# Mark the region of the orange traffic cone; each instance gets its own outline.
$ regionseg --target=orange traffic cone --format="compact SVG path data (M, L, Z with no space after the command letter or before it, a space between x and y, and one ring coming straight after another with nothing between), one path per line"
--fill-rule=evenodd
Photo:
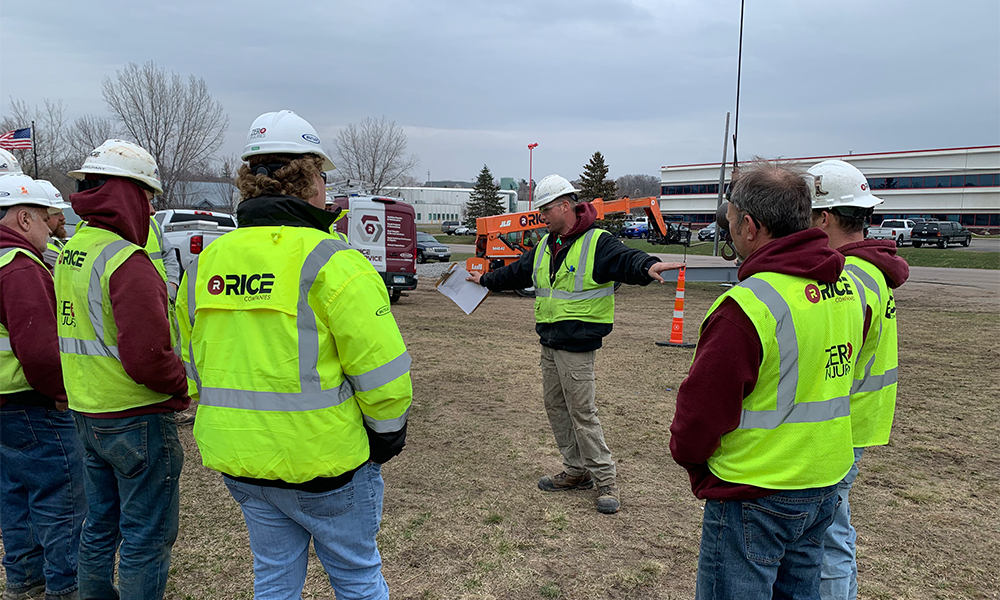
M678 273L675 303L671 329L671 333L669 342L655 342L659 346L665 346L687 348L694 348L696 344L683 342L684 297L685 285L685 271L686 267L681 267Z

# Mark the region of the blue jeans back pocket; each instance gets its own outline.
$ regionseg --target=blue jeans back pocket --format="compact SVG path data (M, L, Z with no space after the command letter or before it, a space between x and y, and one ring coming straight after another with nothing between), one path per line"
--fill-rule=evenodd
M16 410L4 411L0 417L3 421L2 426L2 434L0 434L0 446L16 451L25 451L36 445L38 442L26 411Z
M335 517L343 514L351 510L355 503L355 485L353 481L340 488L329 492L319 493L300 492L296 494L299 507L305 514L316 517Z
M92 427L96 445L100 450L101 457L105 460L118 472L127 478L133 477L145 470L148 463L147 422L140 422L121 427Z
M769 565L778 564L784 555L784 550L790 543L799 539L805 529L809 516L809 512L792 512L787 508L764 498L754 501L742 502L742 517L744 533L745 554L748 560L760 564Z

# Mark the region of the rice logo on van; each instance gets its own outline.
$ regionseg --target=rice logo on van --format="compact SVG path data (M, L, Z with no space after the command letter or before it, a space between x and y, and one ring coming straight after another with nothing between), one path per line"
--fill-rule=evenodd
M365 243L372 243L377 242L381 239L384 228L379 219L376 215L369 214L362 216L356 228L357 233Z

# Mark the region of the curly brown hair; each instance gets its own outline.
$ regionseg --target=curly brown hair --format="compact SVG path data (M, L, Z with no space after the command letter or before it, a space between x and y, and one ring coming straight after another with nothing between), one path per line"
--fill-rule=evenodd
M269 154L249 156L247 164L243 164L238 171L236 185L241 195L241 201L268 194L293 196L305 200L314 197L318 191L315 181L315 176L321 173L324 161L321 157L311 154L302 155L290 154ZM253 169L260 165L277 165L284 165L268 175L253 173Z

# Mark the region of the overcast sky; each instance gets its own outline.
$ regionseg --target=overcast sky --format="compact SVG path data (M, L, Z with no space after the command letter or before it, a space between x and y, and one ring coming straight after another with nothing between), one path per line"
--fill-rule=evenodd
M420 162L413 174L418 179L472 179L485 162L497 177L528 178L528 143L535 142L534 179L554 171L574 179L595 150L604 153L613 177L634 172L659 176L660 166L720 160L726 111L735 111L740 0L461 0L300 2L173 0L169 2L35 0L3 3L0 15L0 103L5 114L11 98L39 104L45 99L64 100L71 120L88 113L106 115L100 81L129 62L153 61L167 70L203 78L229 115L231 125L222 153L240 153L251 121L260 113L287 108L310 120L328 148L340 127L370 117L387 116L403 127ZM912 0L805 2L798 0L746 1L738 155L805 156L1000 144L1000 4L995 0Z

